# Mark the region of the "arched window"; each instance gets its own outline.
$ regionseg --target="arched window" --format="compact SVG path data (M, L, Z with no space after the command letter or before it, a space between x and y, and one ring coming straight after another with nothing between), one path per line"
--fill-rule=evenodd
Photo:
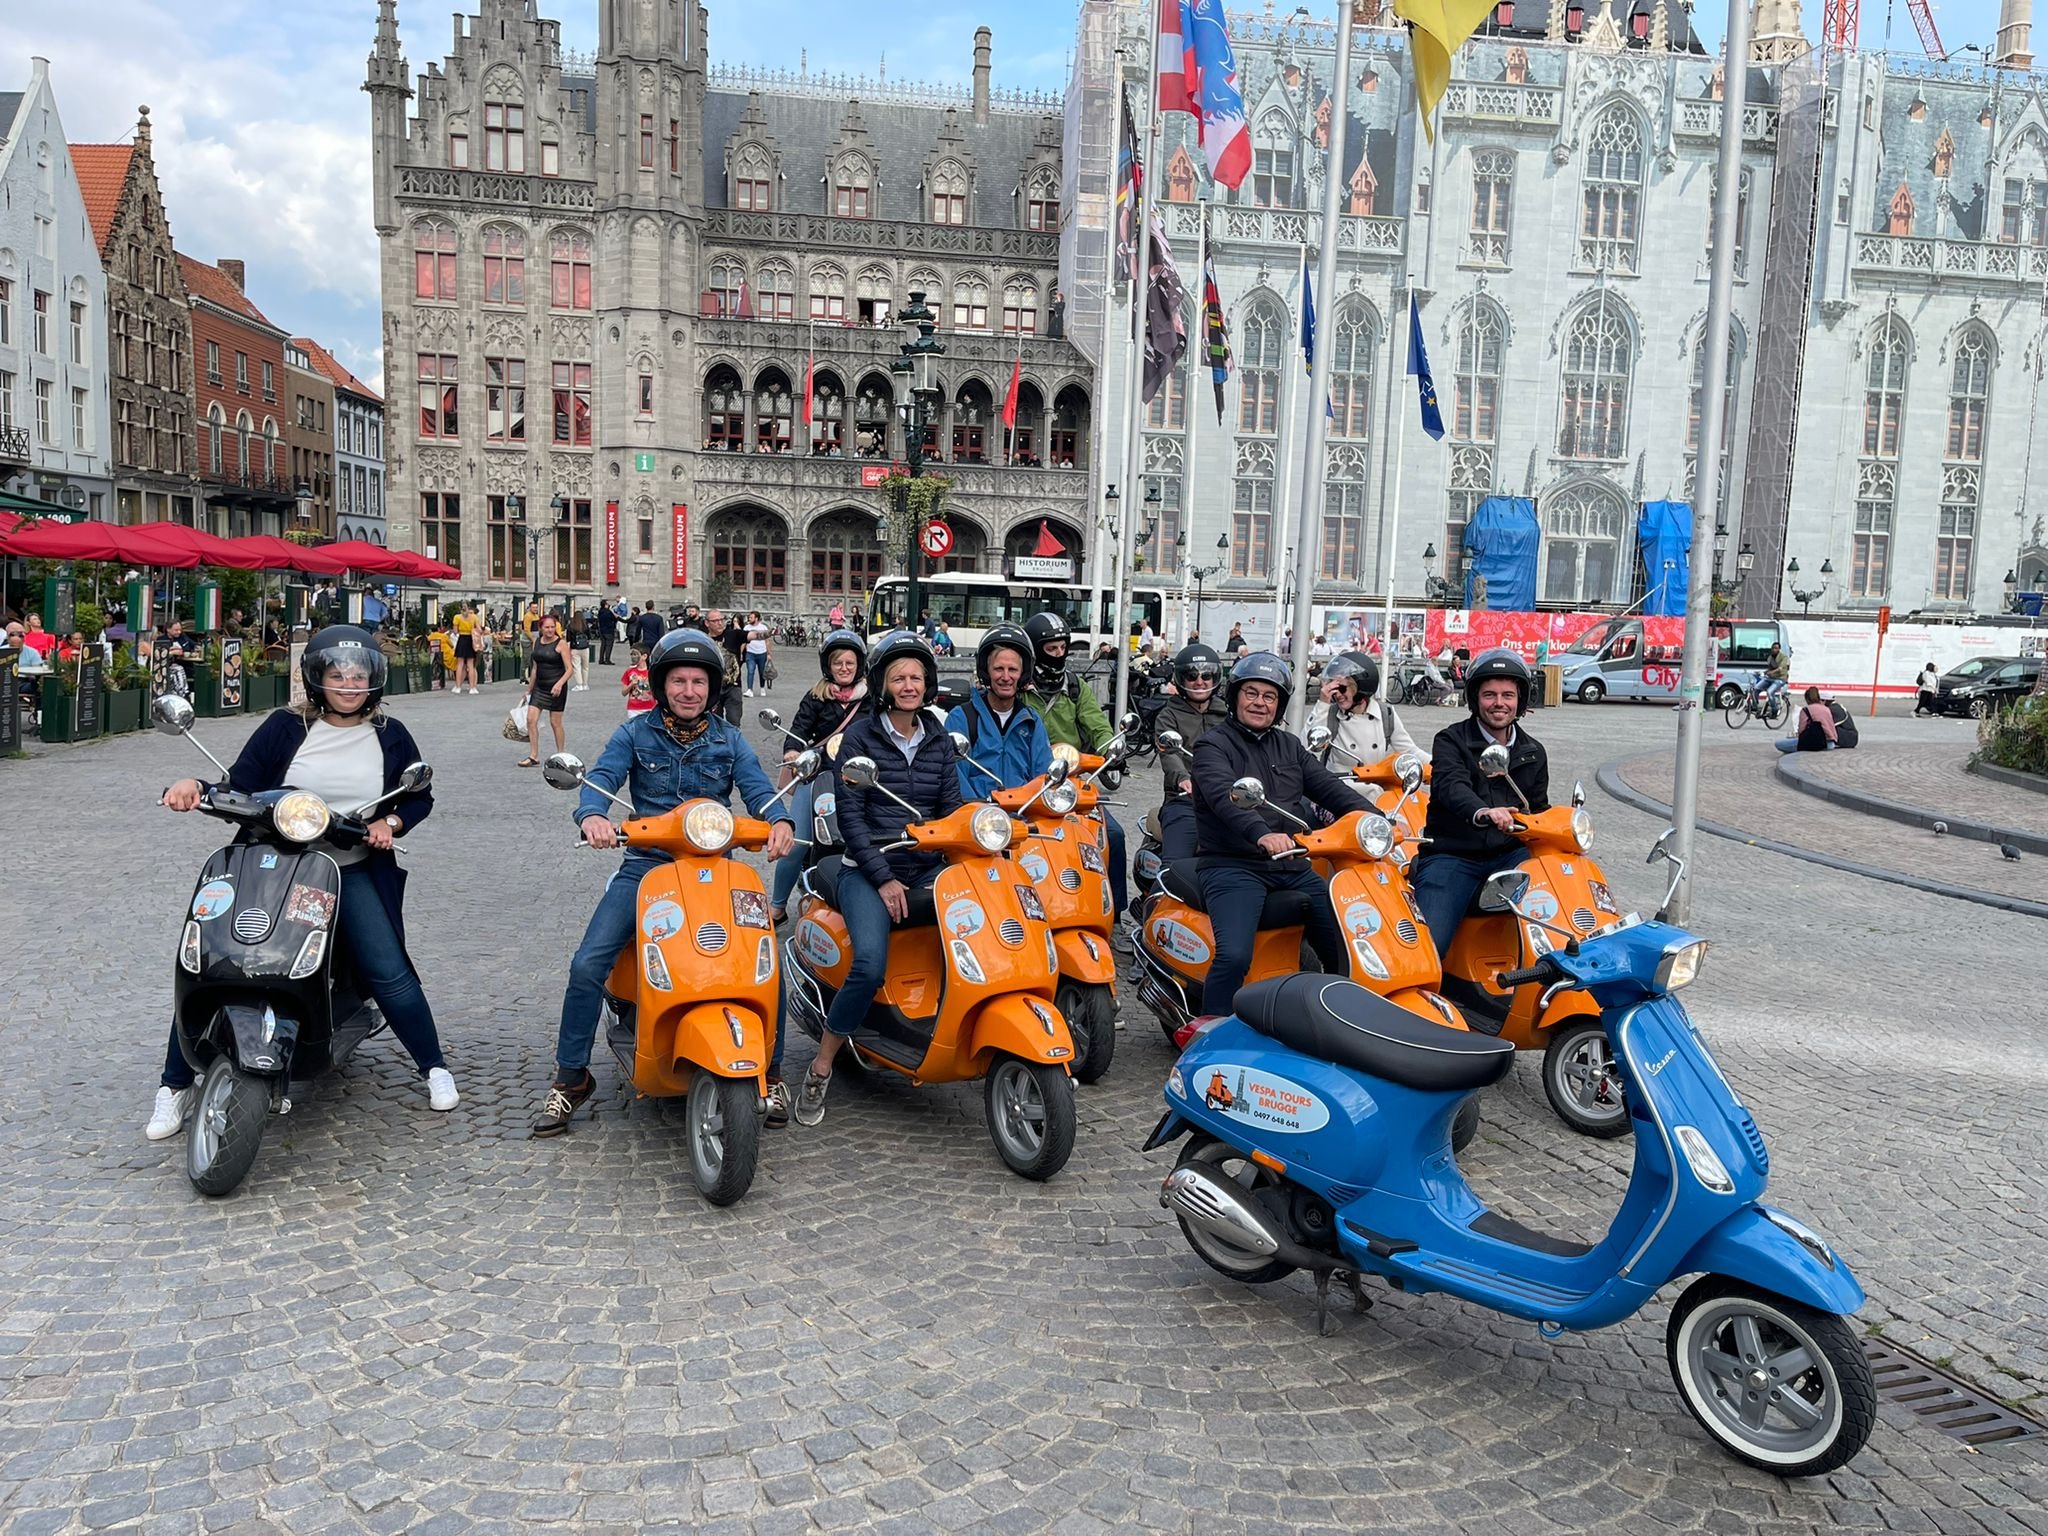
M1276 432L1280 370L1285 349L1286 324L1276 304L1262 299L1248 308L1242 326L1238 364L1240 395L1240 433L1272 434Z
M757 452L788 453L791 447L795 402L788 377L778 368L770 367L756 377L754 389L756 430L755 437Z
M931 223L944 225L965 225L968 182L965 172L958 163L949 160L940 163L932 173L929 186Z
M705 429L705 447L707 451L740 452L745 448L746 397L739 375L730 365L720 364L707 374L704 391Z
M994 401L989 387L978 380L970 380L959 386L952 408L952 457L955 463L987 463L988 434L995 417Z
M882 575L884 555L876 536L874 517L852 512L838 512L813 524L808 532L811 549L810 591L814 594L859 594L871 591Z
M258 467L259 474L266 479L280 476L283 459L279 443L279 427L274 419L266 418L263 424L262 439L259 448L261 463Z
M1178 568L1181 549L1179 541L1184 524L1184 444L1180 439L1165 435L1147 438L1144 445L1143 518L1138 530L1144 571L1161 575L1173 574Z
M1253 129L1252 202L1261 207L1293 207L1295 169L1294 158L1296 137L1293 123L1284 112L1273 110L1261 115Z
M1965 603L1971 596L1974 536L1980 503L1985 426L1994 356L1991 339L1981 327L1971 326L1958 333L1951 346L1951 387L1941 506L1934 566L1933 597L1938 601Z
M1543 501L1545 574L1544 599L1556 603L1602 603L1613 601L1624 513L1618 496L1603 487L1579 486L1558 493Z
M1633 273L1637 268L1639 215L1644 163L1641 121L1629 107L1617 101L1602 113L1588 136L1582 187L1582 213L1579 264L1584 267Z
M494 223L483 231L483 297L486 304L524 307L525 302L525 273L527 242L525 232L514 226Z
M858 156L845 156L834 166L832 214L839 217L864 219L870 216L871 171L866 161Z
M1271 574L1274 476L1274 447L1270 442L1256 440L1238 444L1234 464L1230 572L1232 577L1264 579Z
M216 474L223 473L223 443L225 427L225 413L217 401L209 407L207 418L207 461L211 471Z
M948 555L930 563L934 573L978 573L983 570L987 552L987 536L979 526L963 517L955 516L950 523L953 535L953 544ZM960 622L957 613L949 607L938 614L950 624Z
M990 289L987 280L974 273L957 278L953 286L952 329L986 331L989 327L989 303Z
M738 211L770 211L772 207L771 191L773 176L772 167L765 149L755 143L741 147L732 164L730 205Z
M808 281L809 305L808 315L811 321L843 325L847 318L845 273L832 265L811 268Z
M1904 324L1894 316L1883 324L1869 341L1866 374L1864 442L1859 474L1848 594L1855 597L1883 597L1889 590L1889 547L1896 514L1897 468L1912 339Z
M1048 467L1070 470L1087 470L1090 420L1090 400L1082 388L1070 384L1058 391L1053 403L1052 423L1049 432L1049 450L1046 462Z
M1456 441L1491 444L1497 441L1499 396L1504 356L1506 326L1500 308L1489 301L1477 300L1468 309L1460 329L1455 373L1451 437Z
M845 423L845 401L843 384L836 373L823 369L816 371L811 390L810 452L816 456L839 456L843 447Z
M714 259L710 267L710 282L711 312L720 317L736 317L743 313L742 307L745 291L745 268L741 262L731 256Z
M413 226L415 257L415 295L418 299L452 303L457 298L456 236L452 225L440 220L421 220Z
M1323 580L1356 583L1362 579L1362 552L1367 501L1368 456L1364 446L1349 442L1332 444L1328 450L1319 573Z
M251 475L253 458L252 452L253 420L246 411L238 412L236 423L237 445L237 469L245 481ZM260 447L256 452L261 453Z
M871 266L861 270L856 279L855 318L861 325L876 326L888 325L893 307L893 283L889 272L885 267Z
M483 169L523 175L526 169L523 86L517 74L507 68L491 72L485 86L484 123L485 148Z
M780 516L763 508L743 507L720 512L712 518L708 530L714 580L726 579L736 592L780 594L787 590L787 527Z
M1005 334L1032 335L1037 334L1037 291L1035 284L1023 279L1012 279L1005 283L1003 295L1002 329Z
M754 301L756 315L763 320L793 320L795 304L795 277L793 268L785 262L771 261L763 264L757 272L758 289Z
M854 404L855 453L862 458L882 459L889 457L889 441L895 416L893 387L887 375L871 373L861 379Z
M1604 291L1569 323L1563 359L1563 400L1557 454L1564 458L1617 460L1625 457L1634 342L1633 332L1620 302Z
M588 311L592 309L592 284L591 275L592 241L588 232L579 230L555 231L551 241L551 307L561 310Z
M1513 152L1501 149L1475 149L1472 153L1473 201L1466 259L1482 266L1505 266L1508 261L1515 161Z
M1720 441L1720 471L1721 503L1727 505L1731 446L1734 436L1739 368L1743 350L1738 328L1731 323L1727 346L1726 373ZM1689 397L1688 423L1685 447L1686 459L1685 480L1688 496L1695 490L1705 391L1705 372L1708 355L1704 331L1694 346Z
M1025 186L1025 228L1032 230L1055 232L1059 227L1058 181L1056 173L1051 168L1041 166L1032 172Z
M1332 328L1333 349L1330 404L1331 411L1330 436L1363 439L1370 435L1369 423L1373 384L1373 367L1377 344L1371 314L1361 302L1347 302L1339 307Z

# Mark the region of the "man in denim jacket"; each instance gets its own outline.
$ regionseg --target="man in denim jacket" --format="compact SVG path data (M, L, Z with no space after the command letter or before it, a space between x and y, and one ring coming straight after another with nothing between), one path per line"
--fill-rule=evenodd
M771 863L790 850L795 836L788 808L774 801L775 788L739 729L717 713L725 673L723 653L708 636L690 629L665 634L648 658L649 685L658 707L629 718L613 735L595 766L589 770L575 812L586 842L599 849L618 846L612 804L596 786L630 799L635 817L657 816L692 798L709 798L725 804L736 789L754 816L774 815L765 855ZM639 880L666 855L630 850L603 893L571 965L556 1047L557 1071L532 1135L543 1138L561 1134L596 1086L588 1067L605 983L619 955L634 935ZM768 1075L770 1128L788 1123L788 1097L781 1078L782 1032L778 1018Z

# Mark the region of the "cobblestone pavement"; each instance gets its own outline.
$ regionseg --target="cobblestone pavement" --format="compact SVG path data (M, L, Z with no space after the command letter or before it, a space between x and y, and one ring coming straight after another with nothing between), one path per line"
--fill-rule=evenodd
M1164 1159L1138 1156L1170 1054L1135 1007L1109 1078L1081 1094L1081 1135L1069 1169L1043 1187L1001 1171L973 1090L839 1084L822 1128L771 1133L753 1193L729 1212L694 1197L672 1107L622 1102L607 1064L594 1116L554 1143L524 1138L546 1079L564 965L610 863L573 850L568 809L496 734L513 689L396 701L439 773L435 817L411 835L409 925L465 1100L439 1117L384 1040L274 1125L248 1185L220 1203L190 1193L179 1144L140 1135L161 1054L177 920L216 825L153 807L159 787L200 761L181 742L133 737L0 765L0 835L12 940L0 953L0 1159L0 1523L10 1533L85 1529L441 1532L560 1524L586 1530L990 1530L1815 1531L2048 1532L2048 1445L1968 1452L1891 1408L1853 1469L1795 1486L1739 1467L1710 1447L1679 1405L1663 1361L1664 1306L1611 1330L1546 1343L1531 1328L1443 1298L1392 1295L1322 1340L1304 1282L1244 1290L1204 1269L1154 1199ZM1716 947L1689 1000L1774 1148L1774 1199L1832 1236L1872 1294L1861 1320L2009 1398L2038 1398L2048 1377L2047 1052L2034 1010L2038 922L1853 878L1710 837L1700 846L1698 925ZM1480 1192L1520 1219L1590 1236L1619 1201L1630 1145L1576 1139L1551 1118L1529 1062L1487 1099L1485 1128L1464 1161ZM1669 735L1668 711L1611 706L1538 715L1560 784ZM1639 861L1658 823L1594 793L1600 857L1625 901L1648 907L1661 884ZM593 755L616 712L605 671L570 706L570 744ZM224 755L251 727L202 727Z
M1943 743L1924 745L1886 742L1845 752L1799 754L1800 765L1815 778L1841 789L1921 808L1936 816L1959 816L1989 825L2048 836L2048 796L1965 771L1972 744Z

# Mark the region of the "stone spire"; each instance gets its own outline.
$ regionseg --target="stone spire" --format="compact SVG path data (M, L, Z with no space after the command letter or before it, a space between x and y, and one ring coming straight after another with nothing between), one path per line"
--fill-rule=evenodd
M2000 14L1995 45L1994 64L1999 67L2024 71L2031 69L2032 59L2030 48L2031 16L2031 0L2001 0Z
M396 165L406 141L406 103L412 96L407 65L401 49L396 12L396 0L379 0L377 29L363 88L372 98L373 220L380 233L393 233L397 228L397 215L393 193Z
M1752 27L1751 60L1758 63L1775 63L1787 61L1810 51L1811 45L1801 31L1801 13L1799 0L1754 0L1752 11Z

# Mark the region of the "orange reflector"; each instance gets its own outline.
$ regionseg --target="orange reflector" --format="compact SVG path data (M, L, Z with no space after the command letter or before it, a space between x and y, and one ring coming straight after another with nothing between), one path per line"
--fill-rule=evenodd
M1269 1170L1277 1175L1285 1175L1287 1166L1280 1160L1262 1151L1255 1150L1249 1155L1254 1163Z

